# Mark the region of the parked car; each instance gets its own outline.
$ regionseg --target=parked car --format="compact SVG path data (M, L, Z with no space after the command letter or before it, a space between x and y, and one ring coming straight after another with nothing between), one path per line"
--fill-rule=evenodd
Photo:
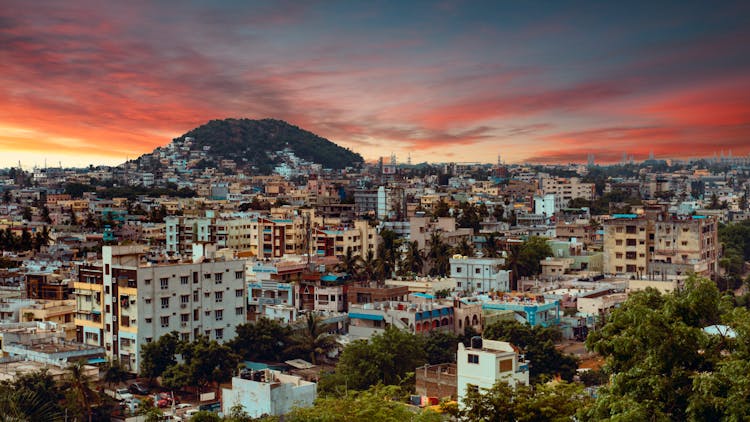
M192 407L192 405L188 403L182 403L177 405L176 404L176 409L183 409Z
M105 390L104 393L118 401L132 400L134 396L129 392L127 388L119 388L115 390Z
M133 383L128 386L128 389L131 393L141 395L145 395L149 394L149 389L145 386L142 384L137 383Z

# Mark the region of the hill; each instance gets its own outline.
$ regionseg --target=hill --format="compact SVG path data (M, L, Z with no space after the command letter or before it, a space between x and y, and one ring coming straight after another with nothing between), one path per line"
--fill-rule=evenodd
M338 145L322 137L281 120L271 119L254 120L247 119L212 120L205 124L196 128L173 140L171 147L185 151L188 147L195 157L196 151L203 155L198 167L217 166L223 160L233 160L239 168L252 169L259 173L265 174L270 173L274 166L282 162L284 157L276 153L288 148L298 158L321 165L325 168L340 169L361 164L364 160L359 154ZM192 138L192 142L187 142L187 138ZM154 152L166 149L163 147Z

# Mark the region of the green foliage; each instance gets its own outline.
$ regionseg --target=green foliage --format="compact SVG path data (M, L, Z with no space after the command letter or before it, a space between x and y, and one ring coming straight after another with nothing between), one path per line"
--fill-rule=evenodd
M184 342L179 344L176 351L181 355L182 361L167 368L163 375L163 382L165 386L176 389L189 385L198 386L203 389L211 383L218 385L222 382L230 380L233 372L237 368L238 358L229 346L221 344L204 336L199 336L194 342Z
M282 325L277 321L262 317L254 323L245 323L236 327L236 337L227 343L237 355L238 354L241 359L253 361L272 361L277 362L283 360L286 356L285 351L289 349L293 344L292 335L292 331L288 326Z
M199 411L193 415L190 419L191 422L221 422L222 418L218 416L218 414L213 412L207 411Z
M446 276L449 272L450 266L449 261L450 247L444 242L440 233L438 232L433 232L430 237L428 250L426 256L430 265L429 275L434 276Z
M750 333L746 310L739 308L722 318L722 310L726 308L714 283L705 279L692 277L687 280L684 288L672 294L664 295L652 289L635 293L619 308L614 311L602 329L589 334L586 345L607 359L605 369L611 376L610 385L599 390L599 398L585 416L591 420L615 419L620 420L738 420L750 416L747 412L740 418L729 417L749 410L730 410L728 398L741 391L748 391L741 385L749 385L748 372L733 372L741 369L749 356L742 351L747 348L745 335ZM724 319L740 333L737 341L719 336L710 336L703 331L703 327L719 323Z
M141 345L140 355L141 359L140 364L141 376L148 378L151 380L160 376L169 367L176 363L175 356L180 341L177 333L173 332L159 338L155 341Z
M521 245L513 245L509 248L506 263L506 268L512 270L515 281L520 277L527 277L536 275L541 273L541 266L540 261L548 257L554 255L548 243L546 238L536 236L532 236Z
M561 422L573 420L580 408L585 408L590 400L583 392L583 386L579 384L571 384L563 382L540 384L533 387L518 384L514 389L504 382L499 382L489 389L470 389L463 401L464 408L458 412L461 420L474 421L557 421Z
M571 381L576 373L577 361L574 356L562 354L554 345L562 338L559 329L553 327L531 326L514 321L501 321L487 326L483 332L483 337L487 339L505 341L509 342L522 350L526 357L531 362L530 375L530 380L533 384L551 379L558 375L566 381Z
M327 332L327 327L323 322L323 317L313 312L306 314L303 320L304 325L292 335L293 344L290 349L292 353L296 352L309 359L311 363L318 364L319 358L334 350L338 345L336 336Z
M457 348L459 340L459 336L452 332L446 331L440 331L434 330L429 332L425 339L425 350L427 354L427 359L429 364L449 363L454 363L456 359Z
M415 412L399 401L403 393L398 387L378 385L361 392L351 391L343 397L326 396L318 398L312 408L297 408L283 418L288 422L333 422L366 421L408 422L437 422L442 420L441 416L434 411L426 410L419 412Z
M731 282L736 284L744 273L744 263L750 259L750 219L736 223L724 225L719 227L719 241L723 246L724 250L724 254L720 261L720 266L724 269L726 278Z
M247 158L247 164L256 167L262 173L270 173L275 162L268 154L288 147L300 158L322 164L325 168L340 169L361 164L363 160L360 155L337 145L326 139L280 120L268 119L259 120L241 119L226 119L222 120L213 120L185 134L180 138L191 137L195 138L195 147L211 146L210 153L215 160L232 159L239 162L239 158Z
M319 389L323 392L332 392L342 389L365 390L380 383L387 385L411 385L413 381L413 371L418 367L427 363L427 356L424 337L415 335L389 326L382 334L373 336L369 342L365 340L357 340L348 345L344 350L334 373L326 375L319 384Z

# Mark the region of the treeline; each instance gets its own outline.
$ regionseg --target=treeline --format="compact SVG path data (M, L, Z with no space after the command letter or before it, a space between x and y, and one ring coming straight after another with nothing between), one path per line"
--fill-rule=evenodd
M29 228L24 226L21 231L21 235L19 237L9 226L4 230L0 230L0 250L7 251L22 252L32 250L40 251L41 247L47 245L50 239L48 230L46 226L42 226L42 229L32 233Z
M78 183L66 183L64 192L74 198L81 198L85 192L95 192L97 196L108 199L115 198L126 198L132 201L136 199L140 196L155 197L165 196L183 198L187 198L196 196L196 192L189 188L179 188L174 184L169 184L165 187L145 187L140 185L134 186L106 186Z

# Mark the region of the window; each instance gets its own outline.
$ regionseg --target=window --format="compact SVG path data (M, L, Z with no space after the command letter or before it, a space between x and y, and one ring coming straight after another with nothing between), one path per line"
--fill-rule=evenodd
M169 282L168 278L161 278L160 281L160 288L163 290L165 290L169 288Z
M199 310L194 310L193 313L193 320L195 321L199 321L200 317L199 312Z
M199 300L199 296L197 291L196 290L193 294L193 301L196 302Z
M235 297L243 297L244 293L244 289L236 289L235 292Z
M467 362L473 364L478 364L479 362L479 355L475 354L468 354L467 357Z
M161 316L160 319L161 327L164 328L169 327L169 316Z
M244 278L244 271L235 271L235 278L239 280Z
M223 292L222 292L218 291L220 292L215 292L215 302L218 303L222 302L223 300Z
M456 269L456 273L460 273L462 272L462 268L461 267L457 267Z
M512 359L507 359L505 360L501 360L499 363L499 371L502 372L508 372L512 370L513 366Z
M161 298L161 308L164 309L169 308L169 297L165 297Z
M215 332L215 338L218 340L223 339L223 329L216 329Z
M148 324L150 324L152 322L152 318L145 318L145 322Z
M218 321L222 321L223 319L223 310L216 310L215 313L215 320Z
M619 246L621 246L623 242L622 239L617 239L616 241L616 245Z
M189 320L190 314L181 314L181 322L189 322Z
M146 343L151 343L153 339L150 337L148 337L144 340L146 340Z
M637 253L634 251L630 252L626 252L626 259L631 260L637 259L636 258Z
M187 276L181 276L180 279L180 283L181 285L185 285L189 284L189 277Z
M211 279L212 275L209 273L205 273L204 275L204 279L207 280Z
M130 320L129 316L123 316L121 315L120 321L120 325L124 327L129 327L130 325Z
M636 246L637 242L636 239L627 239L626 241L626 245L629 246Z
M239 307L235 308L235 315L243 315L244 313L244 307Z
M479 274L481 273L481 269L480 268L476 268L475 270L475 274Z
M190 299L189 295L181 295L181 302L182 304L186 304L189 303Z
M190 338L190 334L188 333L181 333L181 340L184 342L189 342Z
M88 341L92 341L97 342L99 341L99 337L97 333L86 332L85 335L85 340Z
M215 282L216 284L220 284L222 283L223 275L222 273L215 273Z

